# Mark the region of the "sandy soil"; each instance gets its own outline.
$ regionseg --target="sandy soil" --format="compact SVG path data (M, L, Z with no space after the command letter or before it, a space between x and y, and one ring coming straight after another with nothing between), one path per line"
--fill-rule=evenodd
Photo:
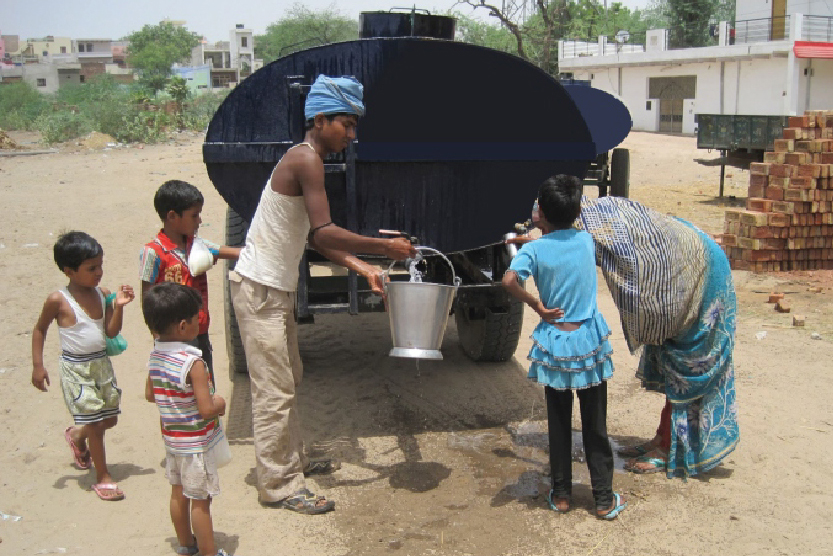
M462 354L452 318L443 344L444 362L421 362L389 358L390 337L385 315L324 317L300 332L306 375L298 399L311 451L341 458L342 470L310 482L311 488L338 501L336 512L314 518L260 507L256 497L247 377L228 380L223 321L222 268L210 272L212 331L219 391L231 401L226 418L234 459L221 473L222 492L212 510L219 545L234 554L400 555L689 554L829 554L833 536L829 519L833 474L827 460L833 446L830 363L833 313L831 272L760 276L738 272L739 324L735 357L742 436L741 446L714 471L686 481L616 472L614 487L630 497L631 507L613 524L594 519L588 477L578 445L575 451L575 511L558 516L546 508L547 441L542 391L524 379L528 336L537 321L528 310L516 358L504 364L473 364ZM76 144L52 154L0 157L0 301L2 305L0 371L3 450L0 454L0 511L21 520L0 516L0 554L169 555L175 540L167 509L169 488L163 475L163 447L156 428L156 408L143 400L144 367L151 343L137 302L128 306L124 331L131 347L113 361L124 396L120 423L106 437L111 470L128 497L119 503L102 502L89 490L95 474L74 469L62 432L70 422L57 382L57 331L52 327L45 354L54 383L47 394L31 387L30 333L46 294L66 284L52 260L51 245L62 230L84 229L106 248L104 285L136 284L138 250L160 226L151 204L154 191L165 179L191 180L206 196L202 236L223 241L225 206L205 175L198 135L181 135L172 143L156 146L87 149ZM694 138L632 132L625 145L631 149L631 197L687 219L711 233L721 232L724 205L744 202L748 173L729 168L724 201L716 199L719 170L692 161L717 155L696 150ZM617 446L651 437L657 423L663 397L642 391L633 377L637 358L628 353L609 293L600 289L600 305L613 328L616 372L610 386L609 430ZM792 315L776 314L766 300L771 290L786 291L795 312L807 315L805 328L791 327ZM21 146L41 150L32 134L9 134Z

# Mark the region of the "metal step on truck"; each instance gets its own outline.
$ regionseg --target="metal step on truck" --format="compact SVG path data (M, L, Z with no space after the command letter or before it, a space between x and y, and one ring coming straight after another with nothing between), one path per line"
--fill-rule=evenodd
M585 179L589 169L630 131L630 116L621 101L589 87L577 86L574 92L534 65L507 53L454 41L454 18L411 12L367 12L360 15L361 39L325 45L293 53L258 70L234 89L214 115L206 133L202 152L210 180L228 204L227 245L241 245L263 189L275 165L286 151L304 137L303 109L306 92L319 74L355 76L364 86L367 114L360 119L356 140L344 151L325 160L325 184L334 223L359 234L378 237L380 229L399 230L446 254L462 282L452 309L463 351L475 361L505 361L514 355L521 330L524 305L508 296L499 283L512 257L501 238L528 218L539 186L548 176L564 172ZM330 271L324 258L309 248L301 262L295 317L301 323L313 323L316 315L345 312L351 314L385 311L383 300L371 291L365 280L352 272ZM226 283L226 328L231 372L246 372L245 357ZM425 256L424 281L449 283L450 268L436 256ZM628 182L615 162L622 156L613 151L613 169L604 163L596 185ZM582 110L608 114L602 124L589 125ZM361 256L366 260L387 268L390 260ZM407 272L391 279L408 279Z

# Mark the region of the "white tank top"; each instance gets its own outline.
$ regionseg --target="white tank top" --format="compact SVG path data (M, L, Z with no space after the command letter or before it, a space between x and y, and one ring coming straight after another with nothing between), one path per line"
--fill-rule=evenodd
M305 250L308 234L310 230L309 219L303 196L289 196L273 191L268 180L267 182L247 234L245 245L240 254L235 270L239 274L255 282L280 290L290 292L296 291L299 274L299 264ZM310 143L301 143L291 148L305 145L314 150Z
M76 323L69 327L59 327L59 335L62 351L68 355L86 355L97 354L104 351L106 347L104 324L104 316L106 312L105 301L102 291L97 286L96 290L102 304L102 319L93 319L85 312L66 288L59 290L69 303L75 314Z

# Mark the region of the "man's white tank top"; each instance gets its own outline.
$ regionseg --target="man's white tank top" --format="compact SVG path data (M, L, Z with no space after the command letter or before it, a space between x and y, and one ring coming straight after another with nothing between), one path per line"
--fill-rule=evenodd
M66 288L59 290L66 299L75 313L76 323L69 327L58 327L62 351L66 354L75 355L84 355L97 354L104 351L106 347L104 326L105 302L101 289L97 287L96 289L102 304L102 319L93 319L85 312Z
M289 196L273 191L268 179L248 231L245 245L234 268L237 273L255 282L284 291L296 292L299 275L299 264L305 250L308 234L310 230L309 219L303 196ZM310 143L300 143L292 148L304 145L314 150Z

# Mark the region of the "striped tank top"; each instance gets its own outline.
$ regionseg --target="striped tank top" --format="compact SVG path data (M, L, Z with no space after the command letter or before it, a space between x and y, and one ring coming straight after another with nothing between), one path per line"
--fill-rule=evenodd
M203 419L199 412L193 389L186 381L194 362L201 359L201 350L180 342L161 342L157 341L149 358L148 369L155 401L161 417L162 432L166 448L169 453L182 455L206 452L210 448L221 438L219 418ZM210 391L214 393L214 387L210 383Z

